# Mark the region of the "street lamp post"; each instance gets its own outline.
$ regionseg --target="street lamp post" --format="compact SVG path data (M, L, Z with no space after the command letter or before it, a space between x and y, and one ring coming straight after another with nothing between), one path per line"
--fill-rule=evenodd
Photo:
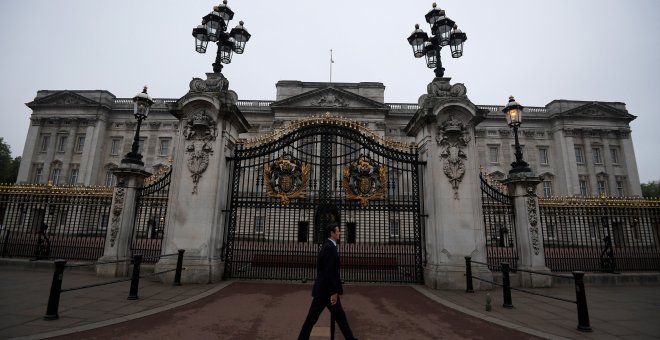
M433 3L433 9L428 12L425 16L426 21L430 24L432 35L431 39L424 31L420 29L418 24L415 25L415 30L407 39L412 47L415 58L426 57L427 68L436 68L434 70L436 77L443 77L445 69L442 67L441 58L441 50L443 46L450 45L452 58L460 58L463 53L463 44L467 39L466 34L462 32L454 21L445 16L445 11L438 8L436 3Z
M515 161L511 163L512 169L508 172L511 174L525 172L532 172L528 165L523 159L522 149L519 143L518 132L518 127L521 125L522 119L523 106L516 102L513 96L510 96L507 104L502 111L504 112L509 126L513 128L515 143Z
M142 156L139 152L139 135L142 121L147 118L150 108L154 102L147 92L147 87L145 86L142 92L133 97L134 107L134 115L137 120L137 126L131 150L121 161L121 163L135 164L137 165L144 166L142 160Z
M202 24L193 29L192 34L195 39L195 48L197 52L201 54L205 53L209 41L217 43L218 48L215 62L212 64L214 73L221 73L222 65L231 63L232 53L241 54L244 52L246 43L251 37L243 25L243 21L240 21L238 25L229 32L226 32L230 20L233 19L234 13L227 5L227 0L224 0L222 4L214 7L212 12L202 18Z

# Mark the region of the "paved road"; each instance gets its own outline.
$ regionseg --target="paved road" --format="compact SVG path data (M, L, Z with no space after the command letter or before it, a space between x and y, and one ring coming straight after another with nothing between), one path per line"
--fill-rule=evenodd
M59 339L69 339L73 336L88 339L280 339L295 339L311 302L310 285L248 282L236 282L204 299L172 310L114 325L65 336ZM408 286L389 286L347 285L342 300L351 325L357 337L363 339L535 339L535 337L472 317L439 304ZM313 338L328 339L329 331L329 314L326 310L314 331ZM342 338L337 327L337 340Z

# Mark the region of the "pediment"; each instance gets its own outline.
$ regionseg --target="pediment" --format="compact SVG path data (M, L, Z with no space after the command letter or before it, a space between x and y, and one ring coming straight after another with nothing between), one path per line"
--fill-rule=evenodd
M330 87L314 90L297 95L272 103L270 108L305 109L322 109L326 110L331 109L369 110L389 110L388 106L379 102L339 88Z
M36 106L99 106L99 102L89 99L83 96L71 91L61 91L33 101L26 104L28 107L32 108Z
M604 103L597 102L593 102L558 114L559 117L570 118L587 118L591 119L595 118L600 119L624 119L630 121L635 120L636 116L630 114L626 111L608 105Z

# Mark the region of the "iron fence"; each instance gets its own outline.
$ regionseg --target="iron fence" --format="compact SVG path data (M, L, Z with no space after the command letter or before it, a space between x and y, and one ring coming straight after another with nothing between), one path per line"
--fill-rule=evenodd
M0 185L0 249L2 257L12 257L41 259L56 258L74 260L88 260L95 261L103 255L112 198L112 188L39 185Z
M145 255L144 262L156 262L161 253L162 247L162 241L165 230L165 222L170 184L171 180L171 169L153 183L138 190L136 204L136 214L134 228L132 235L131 248L132 255L141 254Z
M488 180L483 173L480 173L482 200L482 207L484 220L485 232L487 262L493 271L497 271L500 269L499 264L503 262L510 263L513 267L517 266L518 258L518 254L516 242L516 231L514 221L514 210L512 198L508 196L503 187L495 181Z
M546 266L554 271L601 271L606 272L629 271L660 271L660 199L624 198L574 198L557 198L539 199L540 220L545 250Z

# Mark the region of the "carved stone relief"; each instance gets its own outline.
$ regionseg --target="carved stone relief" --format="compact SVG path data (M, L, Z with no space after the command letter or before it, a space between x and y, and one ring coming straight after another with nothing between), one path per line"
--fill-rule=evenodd
M535 188L531 186L527 188L526 200L528 219L530 226L530 234L532 246L534 250L535 255L540 255L540 237L539 232L537 211L536 206L537 206L536 202L537 196L535 192Z
M427 87L427 91L428 95L435 97L452 97L467 98L466 94L467 90L463 83L458 83L451 86L447 80L432 81Z
M348 104L341 96L330 93L320 95L317 99L311 102L311 106L332 107L347 107Z
M121 224L121 215L123 210L125 195L125 186L126 188L125 178L122 176L118 176L118 180L117 185L114 190L114 203L112 208L111 227L110 233L111 235L110 241L111 247L114 247Z
M209 164L210 156L213 152L212 141L215 141L218 133L216 123L206 112L204 109L195 113L185 120L183 135L186 140L187 165L194 183L193 194L197 193L197 189L200 178L207 168Z
M466 146L471 139L470 135L467 131L463 123L455 118L453 114L450 114L449 118L442 123L439 129L436 139L443 149L440 155L444 162L443 167L444 174L448 177L454 191L454 199L459 199L458 194L458 187L465 173L465 162L467 159L467 155L462 149Z

